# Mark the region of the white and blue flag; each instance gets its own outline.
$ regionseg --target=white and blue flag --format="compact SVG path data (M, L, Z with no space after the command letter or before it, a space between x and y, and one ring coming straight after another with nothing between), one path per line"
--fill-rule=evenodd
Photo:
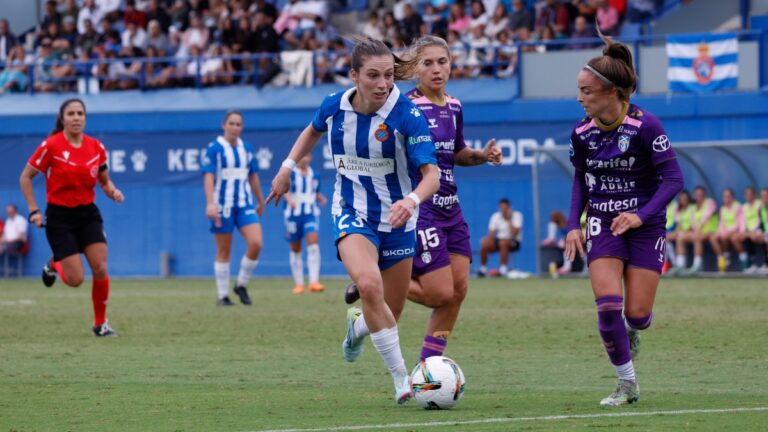
M736 88L738 83L738 40L736 34L732 33L672 35L668 35L666 48L669 64L667 75L669 83L669 90L673 92L708 92L721 89Z

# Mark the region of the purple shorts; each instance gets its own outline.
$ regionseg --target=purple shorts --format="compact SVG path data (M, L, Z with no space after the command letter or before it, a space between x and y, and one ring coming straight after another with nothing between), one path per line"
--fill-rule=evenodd
M624 261L625 265L652 270L660 273L665 258L666 232L665 222L653 223L629 230L623 236L612 236L610 228L613 218L597 214L588 214L587 223L587 236L586 247L588 262L604 257L615 257Z
M450 265L450 254L458 254L471 258L472 254L468 224L460 214L454 220L441 222L425 218L420 218L417 223L416 253L413 261L412 276L417 277L446 266Z

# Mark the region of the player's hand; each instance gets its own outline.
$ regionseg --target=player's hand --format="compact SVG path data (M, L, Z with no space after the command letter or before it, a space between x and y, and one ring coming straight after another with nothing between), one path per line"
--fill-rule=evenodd
M111 195L111 199L116 202L118 203L122 203L123 202L125 198L123 194L119 189L115 188L112 192Z
M290 186L290 174L291 170L285 167L281 167L272 181L271 190L266 200L265 205L270 203L273 198L275 201L275 206L278 206L281 199L289 190Z
M501 164L502 160L502 154L500 149L496 147L496 142L495 138L491 138L487 143L483 151L483 155L487 162L497 165Z
M409 220L416 208L416 203L411 199L406 197L394 203L391 207L391 212L387 222L394 228L398 228L404 225Z
M318 199L318 203L321 207L326 205L327 201L327 199L324 195L320 194L319 193Z
M628 213L624 212L619 214L618 216L614 218L610 227L611 231L614 236L619 236L623 234L630 229L636 228L640 227L643 223L639 216L635 213Z
M211 203L206 205L206 215L209 219L213 220L215 228L221 227L221 221L218 210L218 206L214 203Z
M262 201L256 206L255 210L258 216L260 217L263 215L266 205L267 204L263 201Z
M565 241L565 247L564 258L569 261L574 261L576 252L583 258L585 257L584 246L583 248L584 241L584 237L581 229L577 229L573 229L567 233Z

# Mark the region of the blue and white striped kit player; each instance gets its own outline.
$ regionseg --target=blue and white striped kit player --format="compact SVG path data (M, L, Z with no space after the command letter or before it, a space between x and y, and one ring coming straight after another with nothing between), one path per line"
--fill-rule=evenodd
M211 233L231 233L234 229L253 223L259 223L259 218L254 208L253 194L249 181L249 176L258 172L258 168L252 147L247 143L239 139L236 147L230 144L221 136L209 144L203 155L202 172L215 175L214 192L222 224L217 227L212 221L211 228Z
M431 164L436 165L435 148L426 120L418 108L394 86L387 100L379 110L369 115L356 113L349 98L355 92L355 88L326 97L314 117L311 125L316 132L327 132L328 143L337 173L331 211L334 219L334 235L337 242L346 235L356 233L364 235L378 248L380 257L378 266L383 270L403 259L413 256L415 249L415 229L419 211L415 211L403 227L394 228L387 222L392 204L403 198L413 191L415 174L422 165Z
M290 207L285 201L284 217L287 230L287 238L290 243L301 241L308 233L319 231L319 215L320 211L317 201L317 195L319 191L320 183L319 176L311 167L307 167L307 171L306 175L302 174L302 169L298 167L293 169L290 175L291 185L289 192L292 200L295 204L295 207Z

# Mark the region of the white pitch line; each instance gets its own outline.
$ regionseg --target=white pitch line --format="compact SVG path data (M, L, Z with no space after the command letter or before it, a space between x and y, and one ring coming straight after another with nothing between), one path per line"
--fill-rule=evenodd
M404 428L415 428L480 424L543 421L555 421L581 419L626 417L639 417L650 416L731 413L754 412L763 412L768 411L768 407L756 407L752 408L737 408L703 409L635 412L607 413L563 415L528 417L494 418L462 421L429 422L421 423L399 423L372 425L342 426L304 429L281 429L257 430L251 432L315 432L348 431Z

